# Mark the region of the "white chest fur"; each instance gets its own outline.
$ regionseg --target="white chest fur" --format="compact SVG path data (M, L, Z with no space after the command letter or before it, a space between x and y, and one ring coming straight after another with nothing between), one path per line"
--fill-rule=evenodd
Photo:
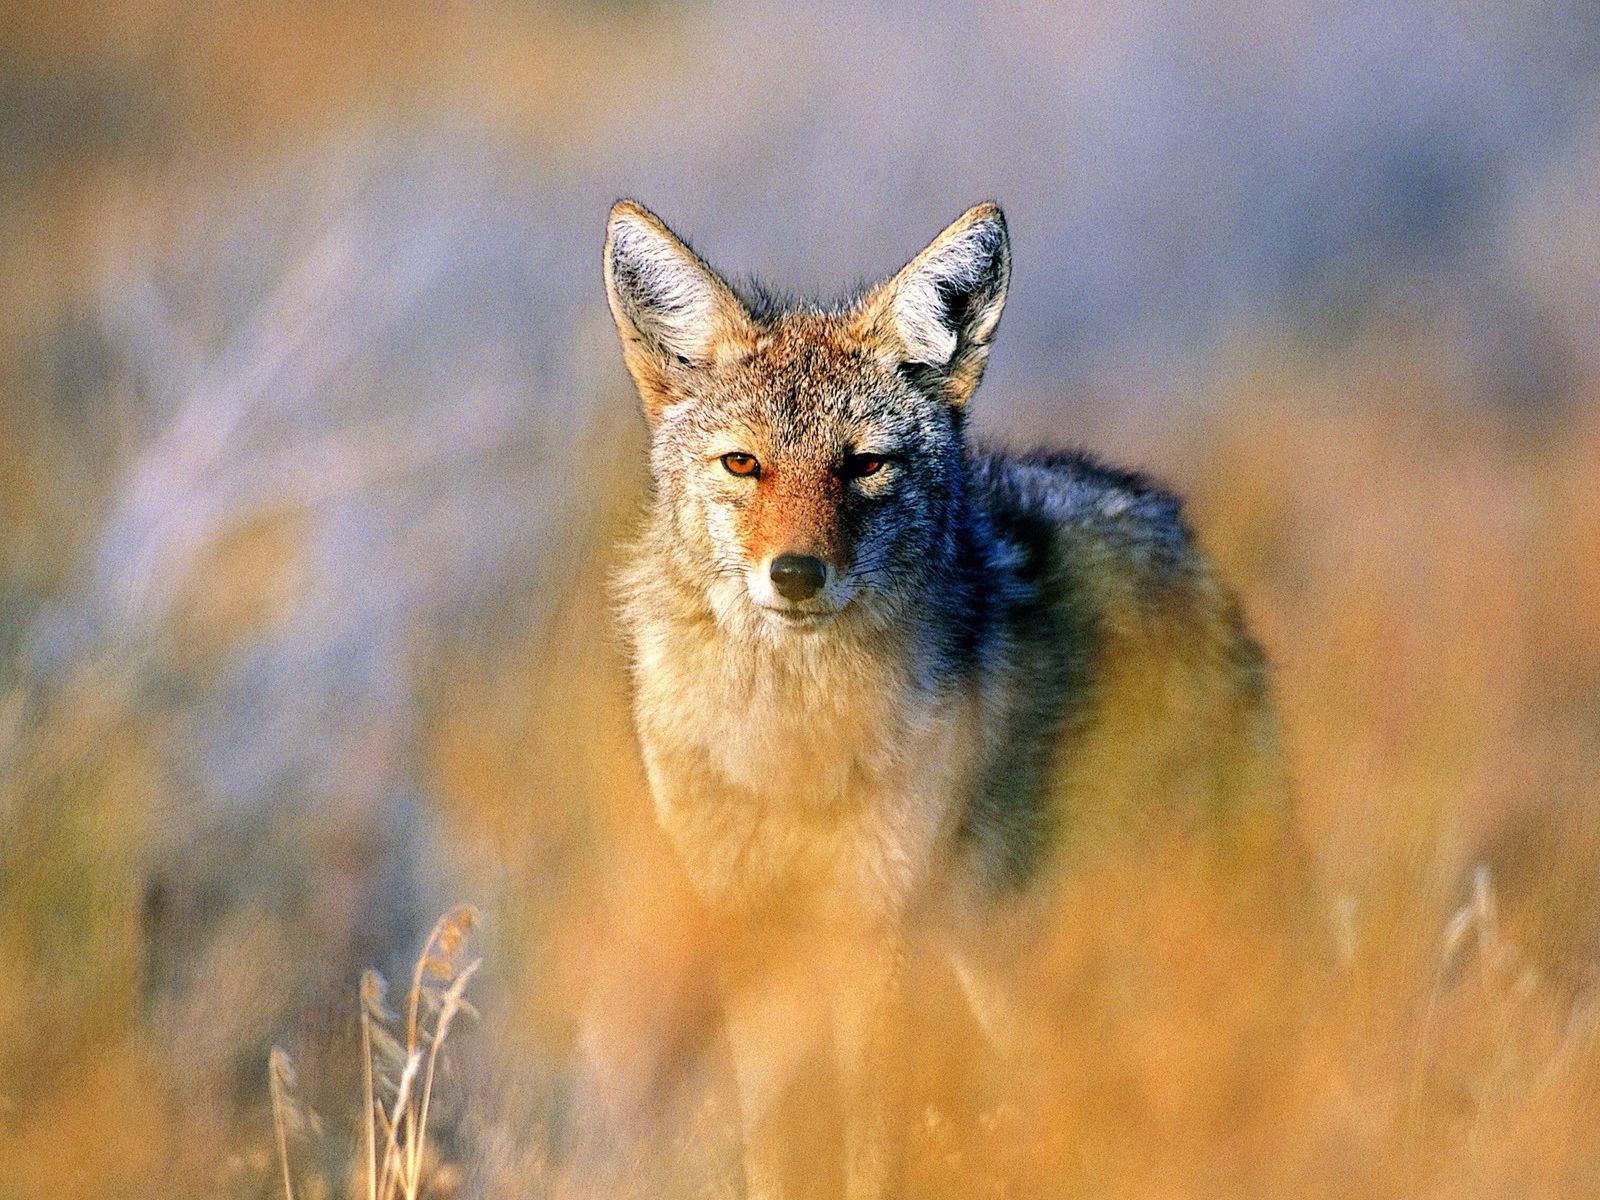
M779 633L771 639L733 639L670 626L647 631L638 641L636 712L657 810L696 884L709 900L760 903L776 893L808 897L808 905L866 913L899 909L925 876L955 817L955 802L970 767L972 740L962 698L931 694L882 649L814 633Z

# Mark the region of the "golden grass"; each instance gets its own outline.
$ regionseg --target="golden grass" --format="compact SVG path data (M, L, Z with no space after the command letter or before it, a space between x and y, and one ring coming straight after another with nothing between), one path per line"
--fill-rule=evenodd
M386 982L376 970L364 971L359 988L362 1081L359 1162L353 1193L375 1200L413 1200L450 1191L457 1171L439 1162L429 1142L430 1116L442 1048L458 1015L478 1015L464 993L483 960L465 958L468 940L480 918L471 906L455 906L439 918L425 940L414 967L403 1019L386 1007ZM323 1120L297 1096L298 1077L287 1052L276 1045L268 1057L268 1083L277 1153L285 1200L296 1200L295 1172L289 1148L292 1139L323 1136Z

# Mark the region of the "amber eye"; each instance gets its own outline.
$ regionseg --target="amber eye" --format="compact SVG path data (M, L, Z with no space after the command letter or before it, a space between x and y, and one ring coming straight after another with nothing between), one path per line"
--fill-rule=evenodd
M856 454L848 457L845 466L846 475L853 478L859 478L876 474L883 466L886 460L882 457L866 454Z
M742 477L756 476L760 468L758 462L754 456L740 452L733 452L721 456L721 461L726 470L731 474Z

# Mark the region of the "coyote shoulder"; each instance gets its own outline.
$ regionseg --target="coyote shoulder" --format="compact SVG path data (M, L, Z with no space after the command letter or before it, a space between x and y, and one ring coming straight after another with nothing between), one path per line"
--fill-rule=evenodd
M815 947L849 988L804 991L829 1017L846 1098L874 1044L867 1032L892 988L892 948L913 915L949 923L953 942L1028 898L1044 897L1085 846L1150 827L1184 831L1225 857L1282 820L1284 785L1265 660L1167 491L1080 453L999 454L971 444L966 417L1005 303L1010 257L1005 218L992 203L970 209L892 278L840 307L783 306L739 295L646 208L624 200L611 213L604 255L608 297L651 435L652 498L644 530L628 552L619 585L621 623L631 649L636 727L657 813L706 905L743 936L731 987L757 979L781 948ZM805 1054L794 1026L768 1037L734 998L727 1005L746 1121L754 1124L784 1071L775 1061ZM863 1135L847 1144L847 1193L877 1195L888 1185L882 1139ZM750 1163L751 1194L789 1192L777 1170Z

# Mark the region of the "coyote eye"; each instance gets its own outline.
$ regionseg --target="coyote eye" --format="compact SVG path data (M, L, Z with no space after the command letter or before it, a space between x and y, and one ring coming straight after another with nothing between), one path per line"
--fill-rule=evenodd
M759 465L754 456L741 452L732 452L721 456L720 460L726 470L735 476L746 477L758 475Z
M852 478L859 478L876 474L883 466L886 460L882 457L868 454L855 454L847 457L845 464L845 474Z

